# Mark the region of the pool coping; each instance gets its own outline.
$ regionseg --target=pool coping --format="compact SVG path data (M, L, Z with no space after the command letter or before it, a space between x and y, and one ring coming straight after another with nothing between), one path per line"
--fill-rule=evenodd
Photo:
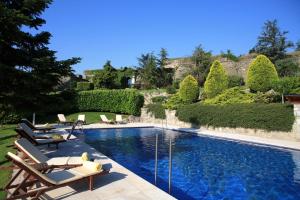
M256 136L252 136L243 134L239 134L226 132L213 131L202 128L198 129L194 128L182 128L175 126L162 126L161 124L145 123L131 123L123 125L122 124L112 125L102 125L104 124L95 124L85 125L84 128L90 129L105 128L103 129L126 128L152 128L150 127L164 128L169 130L173 130L178 131L198 134L199 136L216 138L217 139L228 140L243 143L255 145L261 145L275 148L279 148L283 149L300 151L300 141L283 140L271 138L267 138Z

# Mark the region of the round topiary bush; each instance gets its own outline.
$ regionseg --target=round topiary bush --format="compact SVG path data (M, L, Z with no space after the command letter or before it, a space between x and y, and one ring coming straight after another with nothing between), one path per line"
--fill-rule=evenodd
M198 99L199 95L199 89L197 80L192 76L190 75L188 75L180 82L179 95L183 102L190 103L194 102Z
M267 57L263 55L260 55L255 58L255 60L250 63L247 74L246 84L252 91L256 91L265 92L271 89L273 83L278 79L278 75L276 69L274 65Z
M217 61L214 61L210 69L210 71L204 84L204 96L208 98L212 98L223 92L228 86L228 77L225 71L225 70L220 62L221 61L215 60Z

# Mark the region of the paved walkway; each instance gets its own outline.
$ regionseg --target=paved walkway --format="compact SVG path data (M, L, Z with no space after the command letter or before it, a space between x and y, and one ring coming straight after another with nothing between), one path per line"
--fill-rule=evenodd
M95 179L94 190L89 192L88 188L88 182L77 183L69 187L60 188L49 192L44 195L44 199L66 199L70 200L72 199L107 200L111 199L112 200L152 199L174 199L173 197L151 184L102 154L78 139L75 139L60 145L58 150L46 148L41 150L49 157L62 156L78 156L85 152L86 152L98 162L102 163L105 167L111 169L109 174L102 177L98 177Z

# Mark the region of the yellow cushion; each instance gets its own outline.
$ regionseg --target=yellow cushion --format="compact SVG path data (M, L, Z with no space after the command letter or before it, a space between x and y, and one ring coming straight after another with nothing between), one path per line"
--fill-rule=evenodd
M84 161L83 163L83 167L88 169L92 171L98 172L99 171L102 169L102 165L99 163L88 161Z
M51 135L52 139L57 139L55 140L63 139L63 136L59 134L53 134Z
M87 152L84 152L81 157L83 161L89 161L89 156Z

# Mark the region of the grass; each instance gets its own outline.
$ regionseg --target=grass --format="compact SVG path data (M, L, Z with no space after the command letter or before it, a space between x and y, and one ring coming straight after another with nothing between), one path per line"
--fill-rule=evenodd
M16 132L15 134L14 128L17 126L15 125L2 125L4 126L0 127L0 165L1 167L5 166L9 166L11 163L6 160L8 159L4 158L8 151L14 152L15 150L10 146L8 145L12 145L16 137ZM8 181L9 181L12 171L13 170L5 170L1 169L0 172L0 188L3 188ZM2 191L0 191L0 199L5 199L6 195L6 193Z

